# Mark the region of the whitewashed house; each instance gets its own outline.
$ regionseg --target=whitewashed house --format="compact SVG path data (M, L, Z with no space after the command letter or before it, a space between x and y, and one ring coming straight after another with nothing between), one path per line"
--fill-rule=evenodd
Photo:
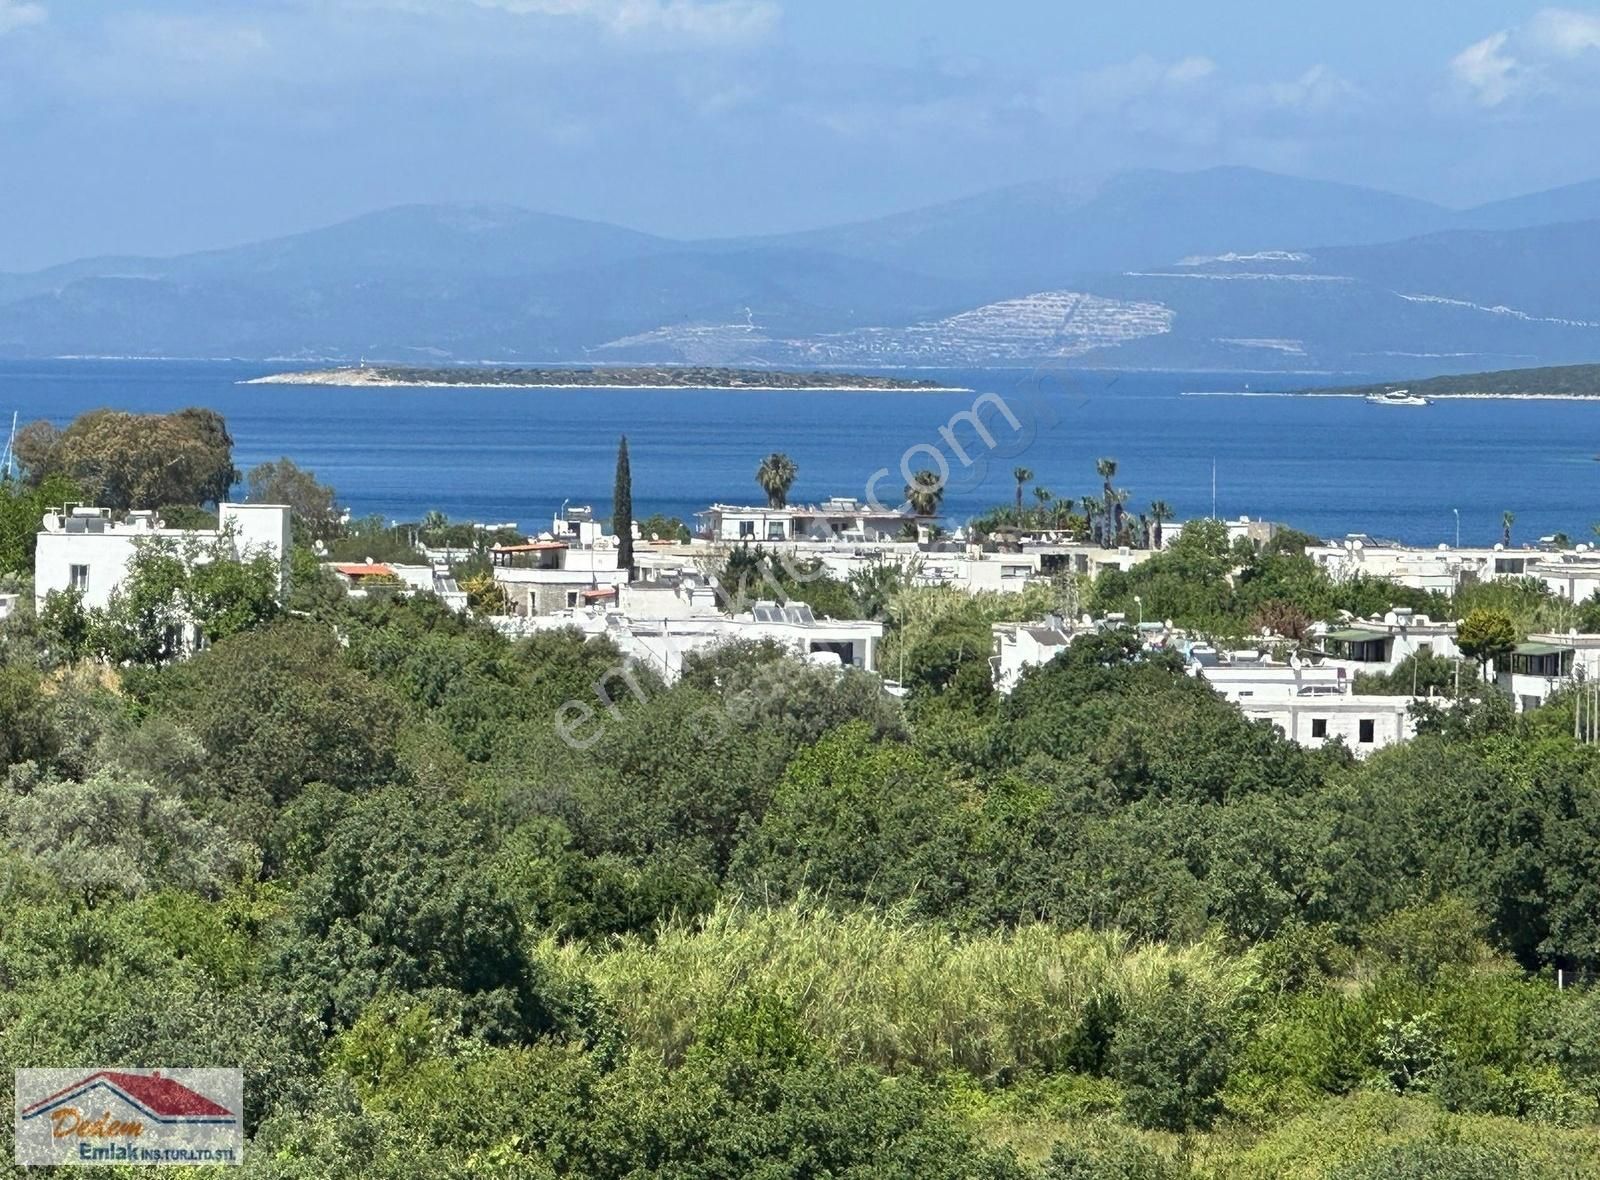
M991 676L996 691L1008 695L1014 691L1024 671L1048 663L1068 648L1078 631L1069 623L1058 617L1034 623L996 623L991 628L994 641L994 652L991 658Z
M1537 578L1551 594L1574 603L1584 602L1600 591L1600 551L1581 545L1572 551L1547 554L1529 563L1526 568L1527 576Z
M1275 662L1257 651L1218 653L1206 647L1193 647L1188 651L1189 669L1253 720L1267 720L1294 742L1312 749L1340 739L1359 757L1415 736L1415 723L1409 714L1413 697L1353 693L1353 677L1345 667L1328 663L1314 664L1296 657L1288 663Z
M1571 632L1565 634L1554 633L1530 634L1505 661L1496 661L1495 679L1498 686L1511 697L1516 711L1525 712L1539 707L1560 689L1580 683L1594 684L1600 676L1600 635Z
M615 642L626 658L648 666L670 683L680 677L685 656L736 641L773 641L801 658L832 667L874 668L884 629L880 622L817 619L806 604L758 602L748 612L732 617L716 614L638 619L604 607L581 608L527 618L508 617L491 620L503 631L514 636L572 628L589 637L605 636Z
M1533 576L1533 569L1552 555L1534 549L1509 549L1503 545L1454 548L1443 544L1431 549L1377 541L1365 535L1353 534L1339 541L1307 548L1306 554L1335 580L1349 580L1359 575L1382 579L1423 591L1453 594L1464 581L1504 580Z
M876 507L848 497L833 497L818 505L789 505L781 508L716 504L696 516L700 535L716 543L789 543L802 540L889 541L903 539L907 529L924 529L937 522L937 517L917 515L894 508Z
M522 616L544 615L601 602L615 603L619 587L627 581L628 571L618 568L618 550L608 537L592 547L576 547L563 540L542 539L520 544L495 546L489 553L494 579L506 595L512 614Z
M324 562L322 567L329 570L343 583L351 597L367 597L375 593L393 593L418 592L435 594L448 608L463 612L468 606L468 596L457 584L447 565L440 563L421 564L377 563L370 561L359 563Z
M78 507L45 515L36 542L35 601L40 608L51 591L78 590L86 607L104 609L125 579L140 540L166 539L181 544L197 543L207 547L220 542L241 561L266 552L279 561L280 593L286 580L286 564L291 542L291 509L287 506L221 503L218 507L219 528L202 530L169 529L150 511L135 511L116 521L108 508Z
M1312 627L1310 637L1323 663L1343 667L1352 672L1389 673L1407 657L1428 653L1441 658L1454 659L1461 657L1456 642L1457 625L1453 622L1438 622L1405 608L1395 608L1379 620L1353 620L1335 625L1317 624Z

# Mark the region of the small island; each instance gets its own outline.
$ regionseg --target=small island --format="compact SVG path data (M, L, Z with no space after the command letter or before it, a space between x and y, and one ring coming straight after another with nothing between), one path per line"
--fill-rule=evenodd
M1430 399L1456 398L1461 399L1583 399L1600 398L1600 364L1582 364L1444 376L1412 381L1398 381L1386 384L1311 389L1296 391L1304 394L1374 397L1402 387L1415 396Z
M243 384L272 384L380 387L421 387L675 390L698 389L754 391L862 391L966 392L962 388L927 380L843 373L692 366L632 366L544 369L501 366L473 366L423 367L363 364L352 366L268 375L239 382Z

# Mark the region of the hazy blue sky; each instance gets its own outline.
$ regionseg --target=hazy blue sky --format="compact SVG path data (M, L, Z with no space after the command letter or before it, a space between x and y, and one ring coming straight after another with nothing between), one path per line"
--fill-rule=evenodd
M1363 183L1459 205L1600 175L1600 9L1501 2L1150 0L379 0L0 0L0 269L19 269L101 252L172 252L231 243L314 226L389 204L435 200L508 202L687 236L797 228L906 208L1024 179L1097 175L1140 165L1188 169L1227 162Z

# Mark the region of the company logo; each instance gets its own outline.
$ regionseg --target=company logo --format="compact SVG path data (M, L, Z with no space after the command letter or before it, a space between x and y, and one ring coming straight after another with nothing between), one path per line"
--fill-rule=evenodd
M15 1080L15 1123L16 1163L32 1165L132 1163L155 1164L239 1164L242 1148L242 1076L238 1069L104 1069L98 1070L18 1069Z

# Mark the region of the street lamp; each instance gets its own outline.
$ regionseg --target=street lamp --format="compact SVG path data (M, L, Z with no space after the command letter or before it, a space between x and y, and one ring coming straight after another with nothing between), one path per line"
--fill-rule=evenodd
M1459 549L1460 545L1460 519L1459 508L1452 508L1455 518L1455 526L1456 532L1455 547Z
M1135 594L1134 600L1138 608L1138 625L1142 630L1142 597Z

